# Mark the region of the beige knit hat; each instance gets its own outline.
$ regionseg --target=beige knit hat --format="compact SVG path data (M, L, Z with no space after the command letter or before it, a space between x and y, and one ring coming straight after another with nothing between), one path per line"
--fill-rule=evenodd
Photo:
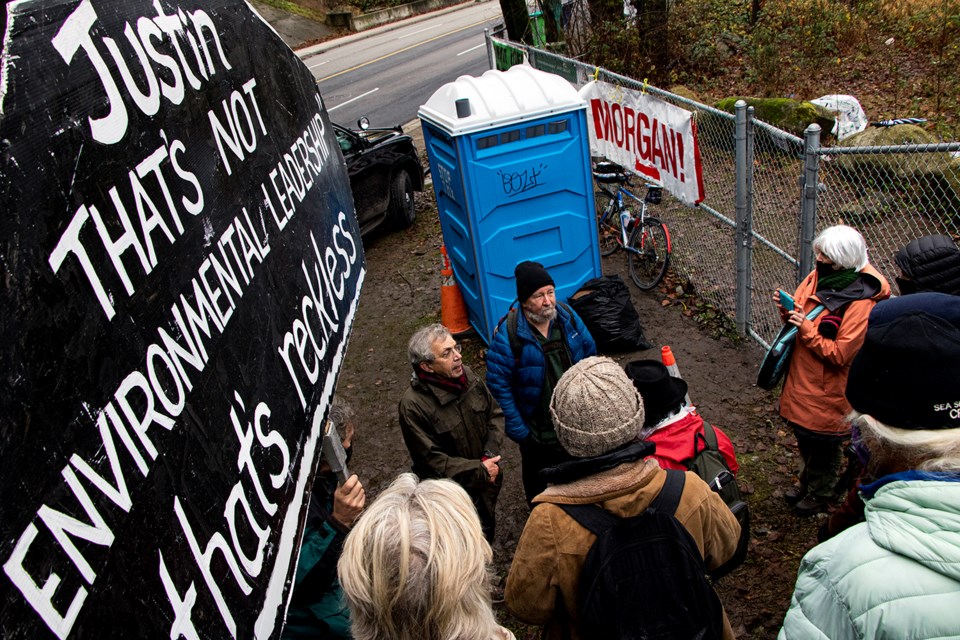
M553 423L560 443L567 452L576 457L594 457L614 450L636 439L644 422L644 408L642 399L631 381L620 366L608 357L590 357L581 361L565 372L555 387L550 406Z

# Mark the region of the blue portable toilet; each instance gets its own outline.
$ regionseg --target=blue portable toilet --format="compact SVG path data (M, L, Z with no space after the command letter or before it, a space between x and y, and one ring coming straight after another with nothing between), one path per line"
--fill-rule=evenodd
M532 260L542 263L555 281L558 300L567 300L585 281L601 275L594 205L586 103L567 79L518 64L507 71L490 70L479 77L463 76L437 90L419 110L435 191L444 242L473 327L488 344L515 296L514 268L520 261Z

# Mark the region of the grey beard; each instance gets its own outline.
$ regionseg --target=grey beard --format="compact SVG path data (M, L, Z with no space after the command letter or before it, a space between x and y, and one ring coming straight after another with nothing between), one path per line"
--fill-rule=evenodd
M545 309L540 313L536 313L524 308L524 312L529 322L533 324L540 324L553 321L557 315L556 307L550 307L549 309Z

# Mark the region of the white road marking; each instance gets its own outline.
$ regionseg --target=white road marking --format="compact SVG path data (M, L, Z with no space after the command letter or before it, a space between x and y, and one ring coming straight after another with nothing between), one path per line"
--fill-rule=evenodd
M475 50L485 46L485 42L478 45L469 49L463 51L455 55L460 56L469 53Z
M423 32L443 26L444 23L439 23L439 24L415 31L411 33L402 36L398 36L397 40L401 40L405 38L413 36Z
M344 102L332 107L327 108L327 113L334 111L339 108L369 95L379 90L379 88L375 88Z

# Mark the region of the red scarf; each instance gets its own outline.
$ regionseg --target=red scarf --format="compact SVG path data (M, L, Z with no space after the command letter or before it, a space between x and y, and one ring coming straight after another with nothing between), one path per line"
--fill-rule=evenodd
M416 375L419 381L426 383L455 394L459 395L466 391L468 385L465 372L456 378L448 378L426 371L419 366L414 367Z

